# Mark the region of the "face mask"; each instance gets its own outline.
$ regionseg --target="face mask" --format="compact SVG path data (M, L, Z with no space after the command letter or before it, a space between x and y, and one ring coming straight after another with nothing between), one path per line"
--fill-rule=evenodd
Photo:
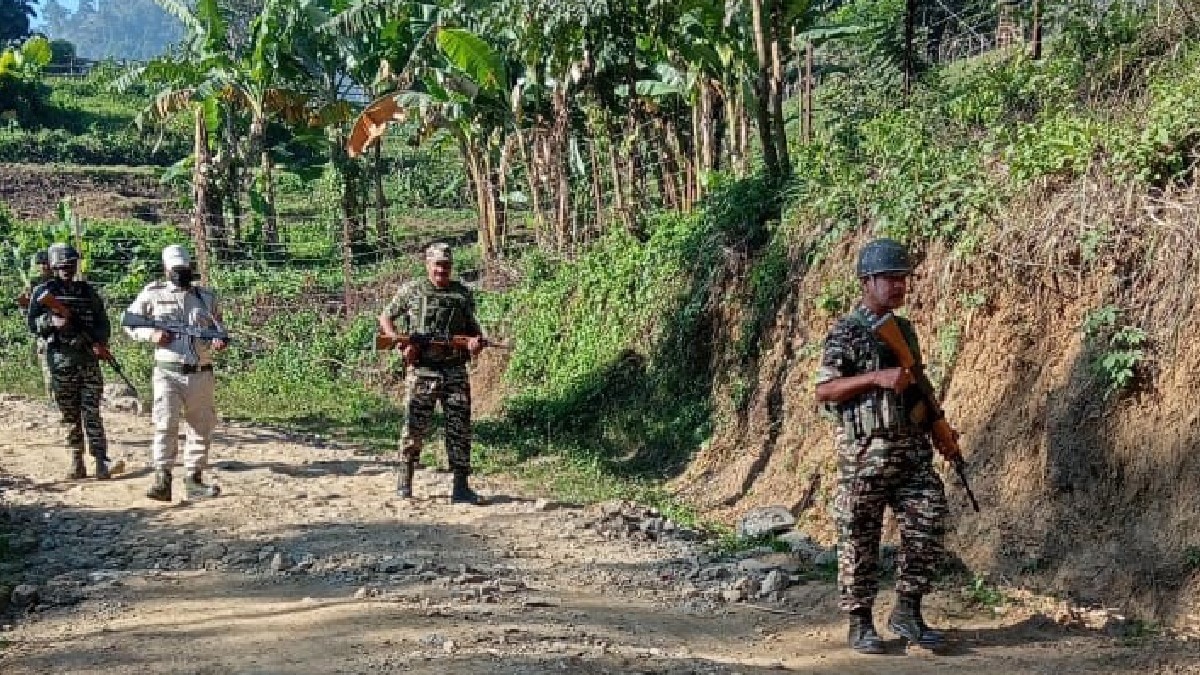
M190 287L193 279L193 274L190 269L182 268L171 270L168 276L169 280L177 287L183 289Z

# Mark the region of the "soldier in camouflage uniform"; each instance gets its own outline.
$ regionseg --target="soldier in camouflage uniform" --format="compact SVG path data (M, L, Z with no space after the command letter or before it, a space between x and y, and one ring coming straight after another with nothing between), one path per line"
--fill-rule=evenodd
M17 302L20 307L27 312L30 300L38 287L53 278L53 274L49 264L48 252L44 249L36 252L32 260L32 264L37 270L37 275L31 278L28 285L19 296ZM47 397L51 398L51 378L46 350L46 339L37 336L36 341L36 351L38 360L43 376L44 389Z
M403 354L409 370L406 380L406 418L400 444L401 462L397 491L402 498L411 497L413 475L437 402L441 402L446 419L445 442L449 465L454 475L452 503L479 504L479 497L469 486L471 439L471 391L466 365L485 345L476 317L472 290L452 278L452 256L450 246L444 243L434 243L425 252L426 278L404 283L378 318L382 334L395 338L401 333L471 336L467 350L430 346L422 349L410 341ZM401 316L405 319L402 331L394 325Z
M899 521L901 538L896 577L897 605L888 622L888 628L910 642L934 650L945 644L942 635L925 624L921 614L921 598L931 590L931 574L942 555L943 523L947 508L943 484L932 465L933 447L925 425L912 420L921 398L910 371L898 367L895 355L870 332L874 321L904 305L911 266L906 249L894 240L882 239L869 242L860 253L857 272L862 284L862 299L855 309L836 323L825 342L815 390L819 401L837 418L837 453L839 476L834 508L838 532L840 608L850 614L849 645L856 651L872 654L884 653L883 643L874 626L871 611L878 588L879 545L885 507L890 507ZM909 321L896 317L918 363L921 358L914 329Z
M28 308L27 323L30 331L46 341L47 360L49 365L53 398L61 413L63 425L67 428L67 441L72 453L72 469L68 478L77 479L87 477L87 472L83 459L85 436L87 447L95 461L95 476L99 479L109 478L106 436L100 412L103 384L99 358L107 353L111 329L103 301L91 285L76 278L79 256L73 247L66 245L53 245L49 252L49 261L56 277L37 288ZM45 293L51 294L68 307L72 316L68 319L55 315L37 300Z

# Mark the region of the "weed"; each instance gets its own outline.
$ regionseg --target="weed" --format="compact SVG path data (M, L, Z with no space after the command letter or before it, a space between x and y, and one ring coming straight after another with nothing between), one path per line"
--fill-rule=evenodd
M1089 364L1090 371L1106 386L1106 397L1129 388L1137 377L1139 367L1146 357L1145 346L1147 335L1143 329L1129 325L1118 325L1121 313L1120 309L1112 305L1105 305L1094 310L1085 317L1082 328L1085 340L1092 354Z
M1200 571L1200 546L1190 546L1184 549L1184 567L1186 571L1190 573Z
M976 573L964 591L967 600L978 606L991 609L1003 604L1008 600L1003 591L990 582L987 575Z

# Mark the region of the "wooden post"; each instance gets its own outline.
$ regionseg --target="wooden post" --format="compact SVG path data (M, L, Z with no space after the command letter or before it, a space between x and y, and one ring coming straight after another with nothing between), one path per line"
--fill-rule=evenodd
M913 43L915 39L915 22L916 0L906 0L905 19L904 56L904 95L907 102L911 92L911 87L915 69L913 54Z
M803 138L806 143L811 142L813 135L813 92L815 85L813 78L814 46L811 40L806 43L805 56L805 70L802 94L803 115Z
M207 238L210 214L208 212L211 201L208 169L211 161L208 151L208 136L203 109L197 105L195 112L193 190L194 211L192 229L192 239L200 275L201 283L207 285L209 281L209 271Z
M1031 53L1030 55L1033 60L1040 60L1042 55L1042 37L1041 14L1041 7L1040 0L1033 0L1032 13L1031 48Z

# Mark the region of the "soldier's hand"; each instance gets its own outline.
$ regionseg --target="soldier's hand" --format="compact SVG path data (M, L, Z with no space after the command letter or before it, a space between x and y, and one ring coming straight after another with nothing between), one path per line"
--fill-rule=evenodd
M102 343L92 343L92 351L95 356L101 360L109 360L113 358L106 344Z
M961 449L957 442L960 437L960 433L947 425L951 435L948 439L936 433L931 436L935 447L941 456L948 462L955 462L962 458Z
M404 350L404 358L407 365L411 366L416 364L420 357L420 348L415 344L409 343Z
M898 393L903 391L914 382L912 374L909 370L898 367L876 371L875 383L878 387L892 390Z
M51 324L56 328L62 328L66 326L68 322L66 318L53 314L50 320Z
M227 342L222 339L218 338L211 341L211 346L214 351L220 351L224 350L227 346Z
M469 339L467 343L467 349L472 358L473 357L477 356L482 350L485 345L483 338L478 336L474 336Z
M171 332L159 329L155 329L152 336L153 342L160 347L166 347L173 341L174 337Z

